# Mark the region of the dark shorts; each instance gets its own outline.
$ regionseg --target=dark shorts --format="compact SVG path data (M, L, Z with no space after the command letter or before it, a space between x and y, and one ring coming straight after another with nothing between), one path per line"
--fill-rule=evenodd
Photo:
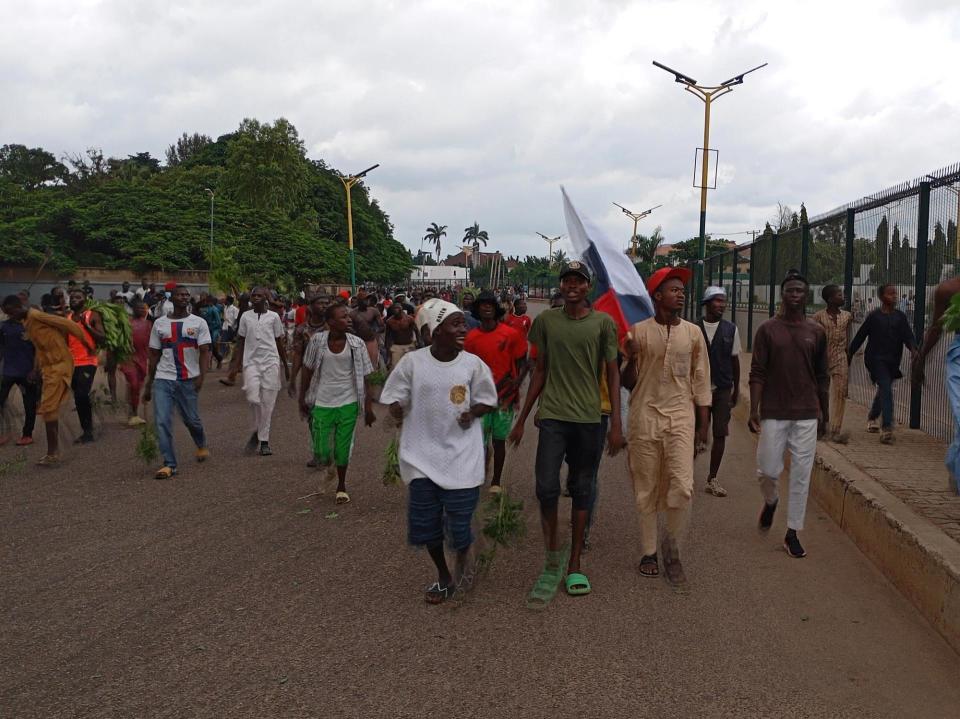
M473 543L472 519L478 503L480 494L480 486L464 489L443 489L428 478L418 478L411 481L408 488L408 541L413 546L432 546L443 543L445 536L449 546L458 551L466 550Z
M542 510L553 509L557 505L561 492L560 472L565 459L569 468L567 484L574 508L578 510L588 510L591 502L594 473L601 459L604 438L601 423L581 423L547 419L541 421L535 468L536 480L536 494Z
M729 424L731 416L731 398L732 388L714 390L712 394L712 404L710 412L712 424L712 437L725 437L729 435Z

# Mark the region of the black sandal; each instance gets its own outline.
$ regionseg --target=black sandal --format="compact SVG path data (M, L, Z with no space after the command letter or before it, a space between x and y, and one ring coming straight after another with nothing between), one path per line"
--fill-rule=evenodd
M653 555L646 555L641 558L638 569L641 576L648 578L657 578L660 573L657 555L655 552ZM652 567L652 571L644 571L648 567Z

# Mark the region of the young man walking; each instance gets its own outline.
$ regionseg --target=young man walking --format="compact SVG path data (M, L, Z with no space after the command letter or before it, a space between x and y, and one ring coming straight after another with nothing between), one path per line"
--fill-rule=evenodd
M148 373L149 357L149 344L152 326L148 318L148 308L141 298L135 298L132 303L133 315L131 319L131 328L133 352L127 361L119 367L126 381L129 410L128 427L135 427L145 424L145 420L139 416L139 406L143 387Z
M893 426L894 418L893 383L903 376L900 366L904 346L908 349L914 358L918 355L916 340L905 313L897 308L897 289L895 285L888 283L881 286L878 292L881 306L866 317L855 336L848 350L847 359L849 364L865 341L869 340L865 352L864 361L872 383L878 387L868 416L867 432L880 434L880 443L894 444ZM878 419L882 419L882 425L877 424Z
M944 373L947 393L955 423L955 432L953 440L947 451L945 462L949 474L951 490L960 495L960 332L956 332L953 342L946 352ZM960 276L945 280L937 286L933 294L933 314L921 348L915 357L911 369L913 386L922 386L925 380L925 366L926 358L939 341L944 331L944 315L954 296L960 292Z
M709 473L705 492L718 497L725 497L728 493L718 482L717 477L725 450L725 441L729 433L729 425L732 408L739 402L740 366L739 358L741 347L738 330L735 324L722 318L727 302L725 290L721 287L711 286L706 289L702 302L705 312L698 324L708 347L711 383L712 401L709 411L713 442L711 449Z
M523 437L526 420L538 399L539 437L536 461L536 494L539 502L546 554L543 570L528 597L528 608L541 610L551 601L563 579L569 595L589 594L591 586L580 565L586 521L591 501L591 483L595 467L601 458L603 447L599 367L606 373L611 403L609 446L612 455L624 446L621 424L617 329L610 315L591 309L586 303L591 281L590 271L583 262L573 261L565 265L560 275L560 287L564 303L562 307L542 313L533 321L529 341L537 347L537 359L523 408L508 439L511 444L518 445ZM569 459L568 487L572 498L572 543L568 551L560 545L558 534L558 503L561 493L560 472L565 459Z
M204 430L198 411L198 395L202 388L209 362L210 336L206 321L189 312L190 294L188 287L178 286L171 290L172 311L167 315L157 318L152 327L149 343L149 368L143 394L143 402L154 400L154 417L163 465L155 474L157 480L168 480L177 474L178 468L173 442L172 424L174 407L177 409L197 448L195 457L198 462L203 462L209 457Z
M344 504L351 502L345 483L360 407L364 408L365 424L370 427L375 421L368 379L373 370L364 340L349 332L351 320L348 307L337 304L328 307L325 314L328 329L313 336L308 345L304 357L299 396L300 414L310 420L313 449L317 464L336 469L337 479L336 504Z
M824 436L829 420L829 370L826 335L822 327L805 316L805 303L809 283L799 273L791 270L781 284L782 314L763 323L755 335L750 376L750 408L749 430L760 435L757 451L758 478L764 503L759 520L759 529L765 533L771 528L779 500L778 483L784 467L784 452L789 449L790 457L788 519L784 545L790 557L801 558L807 555L796 533L803 529L811 473L815 457L817 438Z
M404 355L417 349L420 339L414 318L408 314L402 303L396 302L390 306L390 316L386 321L385 344L390 360L390 369L394 368Z
M427 588L424 599L431 604L438 604L452 597L458 588L469 590L473 581L470 554L473 539L471 524L484 478L484 457L482 429L476 420L492 410L497 402L497 394L490 371L481 359L463 350L467 331L463 313L454 304L438 300L421 308L418 318L428 327L433 341L429 347L407 354L398 363L385 384L380 402L390 405L391 416L403 422L400 436L399 459L401 478L408 487L408 540L411 545L426 547L437 571L437 581ZM443 552L445 535L456 554L456 563L452 573Z
M518 332L500 321L505 313L492 291L482 291L472 307L472 313L481 325L469 331L465 340L464 350L480 357L491 371L498 393L498 402L495 410L484 415L483 419L484 441L485 451L492 449L493 469L490 492L496 494L501 493L501 481L506 452L505 441L511 430L516 406L519 402L519 390L526 372L527 343Z
M690 281L691 271L685 268L664 268L652 274L646 285L654 304L655 316L636 324L629 330L625 343L626 363L623 374L623 385L631 390L628 425L628 460L641 527L641 558L638 571L645 577L659 577L657 546L657 514L665 515L666 533L662 544L664 569L668 581L676 587L687 582L679 554L679 540L693 493L694 481L694 456L708 443L709 409L712 400L709 354L702 329L680 318L685 302L685 285Z
M815 313L812 319L823 327L826 334L830 379L830 417L829 440L838 444L847 444L849 436L842 432L842 426L848 389L849 366L847 360L847 348L849 344L853 315L842 308L845 302L844 289L836 285L828 285L823 288L821 295L826 304L826 308Z
M32 436L34 428L41 387L39 377L35 367L35 348L27 337L23 316L12 317L17 307L22 307L23 303L15 294L4 299L2 309L4 314L10 316L0 324L0 358L2 358L2 378L0 378L0 445L6 444L11 438L8 434L6 407L10 392L14 386L19 387L24 409L24 419L19 438L14 442L18 447L33 444Z
M85 338L84 342L74 336L67 337L73 360L74 369L71 384L77 413L81 428L81 435L75 440L75 444L86 444L94 441L93 428L93 405L90 397L99 361L96 349L105 339L105 334L101 316L98 312L84 309L87 298L82 290L71 290L69 296L70 318L80 326Z
M375 369L380 365L379 344L378 336L383 330L383 319L376 307L369 305L370 298L365 294L360 294L357 299L357 308L349 314L353 325L351 332L360 337L366 345L371 364Z
M286 361L283 324L279 314L267 308L268 290L259 286L251 291L251 310L242 314L239 319L238 337L230 374L234 377L242 364L245 395L251 408L252 432L245 449L250 453L258 451L261 456L269 456L273 453L269 443L272 416L278 394L281 388L280 372L289 380L289 372Z

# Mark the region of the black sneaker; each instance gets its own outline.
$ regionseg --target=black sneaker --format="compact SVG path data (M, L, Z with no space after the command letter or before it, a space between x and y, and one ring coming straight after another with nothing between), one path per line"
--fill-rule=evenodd
M806 553L799 540L795 530L789 529L786 534L784 540L784 547L789 555L794 558L802 558L806 556Z
M775 502L771 504L765 503L760 515L758 523L758 527L760 531L768 531L772 525L775 512L777 508L778 502Z
M259 451L260 456L271 456L273 453L270 447L268 442L260 442Z
M245 449L246 453L254 453L257 449L259 442L258 437L255 431L251 436L246 444Z

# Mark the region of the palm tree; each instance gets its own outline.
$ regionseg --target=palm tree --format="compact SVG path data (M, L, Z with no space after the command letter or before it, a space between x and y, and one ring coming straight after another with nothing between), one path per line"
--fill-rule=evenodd
M661 226L657 226L650 236L641 235L637 235L636 239L637 243L637 254L633 261L652 266L656 257L657 250L663 242L665 238L663 234Z
M569 259L564 250L558 248L551 257L551 269L556 270L569 262Z
M474 250L474 267L478 266L479 262L480 246L481 242L485 248L489 240L489 236L486 230L480 230L478 222L475 221L473 225L464 229L464 235L463 239L464 243L472 246Z
M441 252L441 238L447 235L446 230L448 225L439 225L433 221L426 229L426 233L422 239L434 245L437 259L438 264L439 263Z

